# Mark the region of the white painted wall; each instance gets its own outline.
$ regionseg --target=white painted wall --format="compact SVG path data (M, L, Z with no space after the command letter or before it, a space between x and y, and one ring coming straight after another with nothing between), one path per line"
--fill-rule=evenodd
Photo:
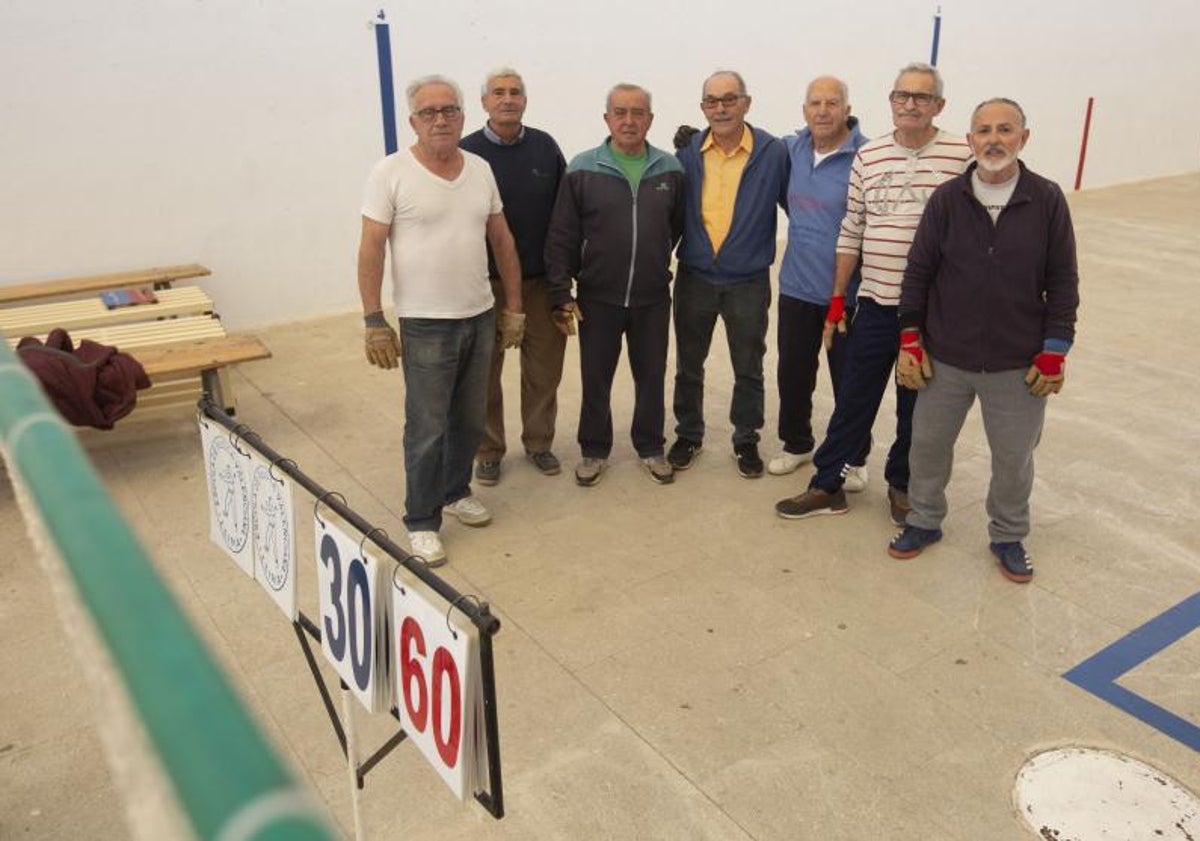
M362 181L382 149L374 37L366 23L379 6L307 0L54 0L0 0L0 284L195 260L215 269L207 283L230 327L261 325L357 308L354 269ZM514 64L525 73L531 99L527 120L554 133L568 156L603 139L603 97L610 84L627 79L651 88L657 117L650 141L667 147L678 122L700 122L699 89L704 76L720 66L741 69L755 97L750 120L779 134L797 127L804 83L818 73L834 72L849 81L853 106L869 135L891 128L885 96L900 64L929 57L934 3L903 0L810 4L740 0L741 21L730 21L725 2L652 3L636 0L575 4L549 0L444 0L420 6L389 1L402 146L412 141L402 99L406 80L436 71L458 78L467 93L469 131L482 121L476 94L484 72L497 64ZM1200 89L1200 10L1188 0L1157 0L1120 6L1075 0L1012 0L1003 4L945 0L939 66L948 81L942 127L964 132L971 107L986 96L1009 95L1025 104L1033 133L1025 160L1069 189L1073 180L1086 98L1097 98L1084 186L1097 186L1179 172L1200 167L1200 110L1192 106Z

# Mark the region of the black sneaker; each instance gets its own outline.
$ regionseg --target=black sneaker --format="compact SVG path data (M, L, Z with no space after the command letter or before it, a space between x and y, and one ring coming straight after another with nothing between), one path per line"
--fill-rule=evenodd
M702 443L682 438L679 438L672 445L667 455L667 461L674 470L685 470L691 467L702 450Z
M1002 573L1010 580L1019 583L1027 583L1032 579L1034 572L1032 562L1020 541L1012 542L993 542L989 544L990 550L998 559Z
M785 519L801 519L818 515L844 515L848 510L844 489L839 488L836 492L832 493L813 486L800 495L779 501L775 507L777 515Z
M903 531L892 539L888 547L888 554L894 558L904 560L915 558L925 548L940 540L944 533L939 529L925 529L908 524Z
M499 460L484 460L477 462L475 469L475 479L480 485L491 486L498 484L500 477L501 469Z
M758 478L762 476L764 471L764 464L759 454L756 443L734 445L734 455L739 473L744 478Z

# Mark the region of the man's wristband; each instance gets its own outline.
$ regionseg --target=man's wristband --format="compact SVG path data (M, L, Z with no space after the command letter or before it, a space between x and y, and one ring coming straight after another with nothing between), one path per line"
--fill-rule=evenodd
M826 323L836 324L844 318L845 295L834 295L831 298L826 317Z
M364 315L364 327L371 328L388 327L389 325L382 310L373 312Z

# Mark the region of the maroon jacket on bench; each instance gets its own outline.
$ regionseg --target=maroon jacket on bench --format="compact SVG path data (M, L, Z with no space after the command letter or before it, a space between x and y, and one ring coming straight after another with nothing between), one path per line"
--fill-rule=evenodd
M75 348L67 332L59 327L50 333L45 344L35 337L25 337L19 342L17 352L23 363L35 374L47 395L68 422L76 426L90 426L101 429L111 429L116 421L130 413L136 405L137 390L150 387L150 382L141 364L127 354L119 352L116 348L85 339Z

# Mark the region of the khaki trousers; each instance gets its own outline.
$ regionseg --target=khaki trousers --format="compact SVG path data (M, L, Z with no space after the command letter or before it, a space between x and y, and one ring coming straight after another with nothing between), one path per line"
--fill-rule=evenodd
M552 313L543 278L529 278L522 281L522 306L526 315L524 339L520 348L504 351L498 341L493 354L488 389L486 430L483 441L477 451L478 461L500 461L506 451L502 375L505 356L519 353L521 373L520 397L521 401L522 434L521 438L526 454L551 450L554 438L557 412L557 389L561 379L566 339L553 322ZM506 301L502 283L493 278L492 285L496 301L497 318Z

